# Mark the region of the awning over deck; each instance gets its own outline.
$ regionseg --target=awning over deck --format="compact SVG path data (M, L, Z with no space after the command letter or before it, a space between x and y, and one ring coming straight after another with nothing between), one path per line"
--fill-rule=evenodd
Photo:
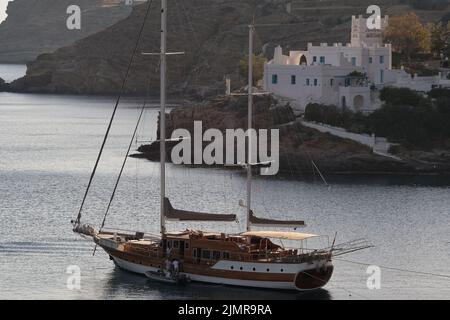
M236 221L236 214L216 214L204 213L174 209L170 202L169 198L165 198L165 216L168 220L179 221L212 221L231 222Z
M270 238L288 240L295 240L299 241L308 239L310 238L319 237L319 235L293 232L273 231L250 231L242 233L239 235L246 236L252 236L264 238Z

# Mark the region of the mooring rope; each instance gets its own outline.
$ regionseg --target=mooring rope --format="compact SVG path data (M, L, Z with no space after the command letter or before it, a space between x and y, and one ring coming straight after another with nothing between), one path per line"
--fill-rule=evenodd
M98 155L87 187L81 204L75 224L79 226L80 222L83 208L89 192L100 160L110 131L121 99L124 92L125 86L128 79L131 68L135 57L138 50L139 45L145 26L147 20L151 10L153 0L150 0L139 33L137 38L136 43L128 64L127 68L126 73L122 82L121 88L119 92L111 118L106 132Z
M392 267L377 265L380 268L389 270L410 273L421 275L431 276L445 278L450 279L450 275L434 273L417 271L413 270L404 269L400 268ZM335 260L363 266L371 266L376 264L371 264L359 262L348 260L337 258L332 258Z

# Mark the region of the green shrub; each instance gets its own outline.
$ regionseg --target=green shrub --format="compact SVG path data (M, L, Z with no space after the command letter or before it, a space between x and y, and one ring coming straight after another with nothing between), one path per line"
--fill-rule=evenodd
M436 99L444 97L450 97L450 89L446 88L434 88L436 89L432 89L428 94L429 97Z
M427 99L418 93L407 88L403 88L385 87L380 92L380 99L388 105L400 105L417 106L427 104Z
M351 132L369 134L373 133L377 136L385 137L392 142L397 142L409 149L419 148L424 149L430 149L437 146L444 147L450 139L450 89L435 89L430 92L428 98L406 88L383 88L381 92L381 98L384 102L383 106L379 109L367 116L361 113L356 113L347 108L339 108L335 106L329 106L318 104L309 104L305 111L305 119L343 128Z

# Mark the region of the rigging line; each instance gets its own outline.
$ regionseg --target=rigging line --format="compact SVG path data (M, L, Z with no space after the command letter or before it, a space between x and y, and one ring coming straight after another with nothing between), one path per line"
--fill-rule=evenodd
M329 185L327 181L318 167L313 159L311 159L311 162L313 166L317 171L322 180L326 186L330 186Z
M144 102L135 128L131 139L121 168L114 187L112 194L105 213L101 226L99 230L100 234L105 225L106 219L113 201L120 181L129 156L130 151L134 141L135 136L138 130L142 116L145 110L146 102ZM95 255L95 253L97 246L95 246L93 254Z
M414 270L403 269L399 268L377 265L381 268L389 270L398 271L416 274L423 275L438 277L440 277L450 279L450 275L433 273L416 271ZM363 263L344 259L336 258L333 259L336 260L353 264L365 266L370 266L375 264L373 264Z
M330 186L326 180L324 176L318 167L310 154L307 150L304 150L305 153L311 162L314 168L316 169L325 185L328 187ZM305 142L299 133L299 131L298 131L300 128L298 124L299 123L294 122L295 128L295 133L297 137L297 138L301 140L302 144L306 143Z
M118 95L113 112L102 143L98 156L95 163L94 168L91 174L90 179L83 198L78 214L75 224L79 226L81 218L83 208L91 186L100 160L113 122L123 93L124 93L125 85L128 79L128 78L134 58L138 50L139 45L145 26L147 20L152 6L153 0L151 0L148 6L137 38L136 43L128 64L127 68L126 73L122 82L121 88Z

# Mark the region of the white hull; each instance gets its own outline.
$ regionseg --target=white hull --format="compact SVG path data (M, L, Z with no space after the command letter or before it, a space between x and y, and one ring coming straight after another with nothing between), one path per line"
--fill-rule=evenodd
M258 288L273 289L286 290L309 291L314 289L303 290L296 287L294 282L266 281L247 280L223 278L219 277L206 276L195 274L183 273L193 281L206 283L226 285ZM135 273L143 275L148 271L158 271L158 268L151 267L133 263L116 257L113 257L115 264L122 269ZM300 264L295 266L299 273L307 270L311 270L312 265L308 265L308 269L305 268L306 264ZM278 263L277 267L281 267ZM332 265L327 263L326 265Z

